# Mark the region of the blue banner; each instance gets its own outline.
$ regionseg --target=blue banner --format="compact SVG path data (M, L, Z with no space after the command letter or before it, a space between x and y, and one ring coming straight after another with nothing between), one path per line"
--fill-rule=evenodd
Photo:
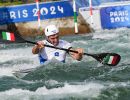
M34 4L26 5L19 6L5 7L1 7L0 10L0 22L1 26L3 24L13 23L20 22L35 21L38 19L38 12L35 2ZM41 3L39 4L40 12L40 19L42 20L46 19L59 18L73 16L73 9L71 5L68 1L61 1L63 2L59 1L61 2L55 2L45 3Z
M130 5L124 5L120 6L116 6L108 7L101 8L100 12L101 20L101 24L103 29L109 29L121 27L130 27Z

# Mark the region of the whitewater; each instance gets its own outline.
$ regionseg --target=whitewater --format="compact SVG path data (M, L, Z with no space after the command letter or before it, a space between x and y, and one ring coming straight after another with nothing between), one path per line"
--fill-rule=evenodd
M130 55L130 29L126 28L122 28L118 29L108 30L103 30L97 31L93 33L84 35L85 34L79 35L64 36L60 38L68 41L72 43L73 47L78 48L84 48L85 53L94 53L92 54L100 53L111 52L117 53L121 56L121 60L117 66L107 66L103 65L90 56L84 56L83 61L76 61L72 59L69 55L67 56L66 63L62 63L54 60L49 63L45 64L44 66L40 66L37 56L32 54L31 50L33 46L32 44L23 43L13 44L0 44L0 100L76 100L105 100L103 99L110 100L129 100L130 96L130 61L129 63ZM14 76L13 73L14 70L24 69L28 69L31 68L36 68L38 69L26 75L23 79L19 79ZM32 41L42 40L42 37L34 39L29 39Z

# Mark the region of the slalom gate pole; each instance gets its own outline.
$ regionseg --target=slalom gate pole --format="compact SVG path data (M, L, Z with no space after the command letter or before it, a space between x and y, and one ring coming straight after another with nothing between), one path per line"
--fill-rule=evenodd
M38 27L40 30L41 25L40 14L39 4L39 0L35 0L37 9L38 21Z
M77 16L76 8L76 4L75 0L73 0L73 6L74 18L75 31L75 33L78 33L78 29Z
M90 11L91 23L92 25L93 23L93 10L92 12L93 9L92 4L92 0L89 0L89 5Z

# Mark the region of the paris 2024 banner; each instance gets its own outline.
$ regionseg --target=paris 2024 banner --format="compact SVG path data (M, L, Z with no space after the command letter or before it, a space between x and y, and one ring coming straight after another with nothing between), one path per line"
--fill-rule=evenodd
M102 28L105 29L110 29L122 27L130 27L130 5L120 5L118 6L104 7L100 9L101 23Z
M11 23L24 22L32 21L36 21L38 18L38 10L35 3L32 4L22 5L17 6L3 7L0 8L0 25ZM69 3L71 2L65 1L59 1L61 2L57 2L41 3L39 4L40 12L40 19L42 20L55 18L59 18L73 16L73 9L71 4Z

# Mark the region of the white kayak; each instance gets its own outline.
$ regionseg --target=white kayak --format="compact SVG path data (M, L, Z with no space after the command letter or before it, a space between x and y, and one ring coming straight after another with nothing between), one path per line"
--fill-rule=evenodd
M31 69L26 69L13 71L13 75L18 78L22 78L28 74L28 73L32 72L38 68L29 68Z

